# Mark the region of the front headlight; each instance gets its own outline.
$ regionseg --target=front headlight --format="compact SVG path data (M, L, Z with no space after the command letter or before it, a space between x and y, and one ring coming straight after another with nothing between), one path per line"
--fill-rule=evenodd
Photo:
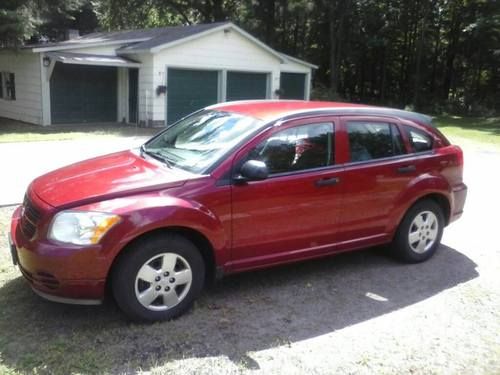
M49 232L49 238L57 241L79 245L86 245L97 244L104 235L116 224L121 220L119 216L114 214L97 212L73 211L69 210L58 213L53 220Z

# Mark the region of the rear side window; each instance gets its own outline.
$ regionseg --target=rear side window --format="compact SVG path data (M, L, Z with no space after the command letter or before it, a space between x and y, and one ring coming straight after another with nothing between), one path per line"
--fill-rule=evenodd
M350 153L352 162L356 162L384 158L401 155L406 153L400 132L396 125L388 123L378 122L356 121L347 121L347 130L349 139Z
M412 148L415 152L423 152L427 151L432 150L433 146L433 140L431 136L423 131L415 128L407 127L409 141Z

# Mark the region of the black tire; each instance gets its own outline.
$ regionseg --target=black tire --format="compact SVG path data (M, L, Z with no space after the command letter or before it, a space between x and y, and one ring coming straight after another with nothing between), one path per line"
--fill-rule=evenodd
M156 321L169 320L182 314L189 309L202 290L205 278L205 264L198 248L185 237L175 234L166 234L152 236L131 245L119 259L113 270L111 283L113 295L118 305L129 318L135 321ZM173 276L178 275L186 270L191 272L191 281L182 285L177 285ZM159 295L147 307L138 300L142 293L152 295ZM139 270L154 271L154 282L146 282L139 276ZM167 295L173 298L177 295L178 300L177 304L167 303ZM173 271L163 272L163 263L168 263L164 259L174 260L164 266ZM189 275L188 271L185 275Z
M403 261L409 263L416 263L425 261L433 256L440 244L443 232L445 220L443 212L440 206L432 200L423 200L418 202L409 209L401 222L391 245L391 249L394 256ZM437 228L429 228L429 225L421 226L414 222L419 217L424 219L430 217L429 221L433 221L431 215L425 213L431 213L435 216ZM413 236L409 237L411 229ZM436 233L434 238L431 234ZM433 240L428 239L432 236ZM413 242L410 238L415 239Z

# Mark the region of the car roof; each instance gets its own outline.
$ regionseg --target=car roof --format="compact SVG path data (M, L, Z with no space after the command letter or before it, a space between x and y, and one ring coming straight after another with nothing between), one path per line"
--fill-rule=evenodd
M414 112L397 109L341 102L314 101L294 100L249 100L247 101L240 101L221 103L208 107L208 109L238 113L257 118L266 121L291 118L301 115L316 114L343 115L382 115L399 117L422 123L429 126L431 125L432 117Z

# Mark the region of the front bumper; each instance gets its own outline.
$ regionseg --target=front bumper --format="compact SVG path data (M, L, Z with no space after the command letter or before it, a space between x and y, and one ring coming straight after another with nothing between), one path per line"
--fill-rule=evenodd
M101 302L105 294L105 275L107 267L107 260L100 255L100 246L89 247L61 246L42 240L27 240L18 227L20 216L20 207L13 214L9 239L11 255L14 263L18 265L20 271L36 293L45 298L57 302L80 304L97 304Z

